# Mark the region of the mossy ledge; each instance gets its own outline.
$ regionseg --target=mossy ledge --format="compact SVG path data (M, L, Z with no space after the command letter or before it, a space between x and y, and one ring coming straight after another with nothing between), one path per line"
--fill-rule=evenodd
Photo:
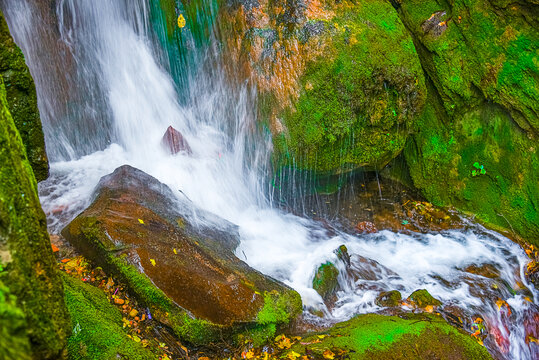
M110 304L104 293L99 289L64 274L63 279L66 304L71 317L71 325L75 331L68 340L68 359L73 360L95 360L100 359L109 360L121 358L126 358L132 360L142 360L151 359L155 357L152 353L128 337L122 326L122 315L117 308Z
M302 340L302 343L309 345L296 344L290 350L302 354L309 352L316 359L328 358L323 354L338 353L343 350L346 359L431 359L492 359L487 350L467 335L450 326L441 318L435 315L413 314L404 314L400 317L396 316L386 316L375 314L359 315L348 321L338 324L322 334L315 334Z

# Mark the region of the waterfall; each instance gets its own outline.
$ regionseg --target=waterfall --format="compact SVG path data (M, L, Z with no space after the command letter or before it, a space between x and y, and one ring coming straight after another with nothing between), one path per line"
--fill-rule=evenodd
M182 32L179 52L169 51L164 44L165 25L156 25L157 8L151 0L59 0L53 2L26 0L0 0L0 4L16 41L23 51L35 81L51 169L51 177L39 185L41 198L51 232L57 232L89 204L92 192L99 179L121 165L129 164L150 174L169 186L180 196L186 196L197 205L238 225L242 241L236 255L253 267L284 282L299 292L307 309L317 309L326 314L323 321L334 322L347 319L356 314L380 311L374 300L380 290L399 290L405 295L423 287L444 303L463 309L465 313L484 317L491 326L510 333L510 348L504 353L492 341L487 345L495 357L509 359L530 359L535 356L525 342L524 322L536 311L539 293L525 281L524 270L527 258L521 248L503 236L475 225L464 231L448 231L437 234L403 234L385 231L369 235L355 236L338 231L329 231L316 221L287 213L272 206L269 188L271 139L256 123L256 99L254 91L245 82L231 86L221 64L217 37L210 32L207 41L200 41L200 30L192 29L199 24L212 27L213 21L203 19L215 17L215 4L200 3L202 19L188 20L188 25ZM328 309L311 285L317 267L328 260L339 264L334 249L346 244L350 252L373 260L390 270L369 281L350 279L341 263L339 279L342 288L334 308ZM475 285L472 281L482 281L461 270L472 264L493 264L500 272L504 287L495 289ZM192 149L192 154L169 155L160 145L161 138L170 124L182 133ZM515 311L510 320L504 319L494 301L503 296ZM511 291L520 282L533 299Z

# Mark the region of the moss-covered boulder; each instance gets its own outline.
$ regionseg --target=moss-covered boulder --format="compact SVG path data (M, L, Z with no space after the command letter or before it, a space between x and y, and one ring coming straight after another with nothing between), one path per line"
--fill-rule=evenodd
M194 207L192 203L180 201L168 187L141 171L128 166L122 166L113 173L102 178L96 191L93 204L68 225L63 231L64 236L86 257L116 276L125 283L138 300L149 308L154 318L171 327L181 338L196 344L203 344L231 337L246 330L257 330L257 334L272 336L277 326L287 323L302 311L301 299L297 293L283 284L254 270L235 256L234 251L238 244L237 228L228 222Z
M9 288L9 293L16 297L16 305L24 314L26 321L26 334L32 349L33 357L41 359L58 359L63 357L69 326L69 321L63 297L62 284L58 274L48 235L45 216L39 202L36 181L20 136L16 128L8 107L3 79L0 78L0 256L0 282ZM0 328L15 326L1 321ZM3 304L1 308L15 302L10 300Z
M326 262L319 267L316 272L312 284L313 288L325 301L329 301L331 297L333 297L338 289L339 286L338 279L339 272L337 268L334 264L330 262Z
M36 91L34 83L21 51L14 42L2 13L0 11L0 74L2 75L6 89L7 106L12 116L24 144L28 159L38 182L43 180L48 177L49 168L41 122L38 108Z
M401 317L372 314L358 316L348 321L336 325L326 332L302 339L301 343L293 346L290 351L300 354L308 353L310 358L317 359L343 358L350 359L474 359L492 359L487 350L466 334L461 332L447 324L442 318L432 315L424 315L406 314Z
M536 244L539 236L539 151L537 147L539 130L539 41L538 20L539 6L531 2L473 2L457 0L444 3L432 0L403 1L397 11L411 32L428 79L428 99L424 114L415 121L414 133L407 145L404 153L414 184L435 205L451 205L476 215L478 219L494 227L502 227Z
M410 300L416 305L421 308L424 308L428 306L439 306L443 304L439 301L439 300L435 298L425 289L421 289L413 292L409 297Z
M65 301L71 317L71 324L74 331L68 341L68 351L69 359L84 360L104 359L105 360L123 358L134 360L140 360L153 359L155 355L127 336L127 332L123 328L122 315L118 309L112 305L102 291L90 285L85 284L81 281L65 275L63 277L65 293Z
M389 2L375 0L358 2L308 1L287 1L281 4L268 1L231 1L224 11L222 26L229 57L240 63L260 91L262 117L267 119L274 136L274 141L281 164L292 164L296 167L324 172L338 172L364 166L380 168L393 158L403 149L409 128L416 114L422 110L426 95L423 73L412 39Z
M394 307L399 306L402 299L402 296L400 292L396 290L392 290L392 291L383 292L378 295L375 301L375 304L381 307Z

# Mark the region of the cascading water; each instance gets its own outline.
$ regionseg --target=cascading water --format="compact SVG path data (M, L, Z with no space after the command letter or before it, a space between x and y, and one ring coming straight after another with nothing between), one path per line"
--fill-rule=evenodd
M181 59L173 59L160 44L159 37L165 30L152 27L152 3L144 0L99 0L89 1L59 0L53 8L30 0L0 0L1 5L16 41L24 51L36 83L49 156L52 161L50 179L40 184L41 199L52 232L57 232L71 219L88 205L92 191L99 179L121 165L129 164L154 176L197 205L238 225L242 242L236 254L255 268L290 285L301 294L306 308L323 310L327 323L351 318L354 314L380 311L374 300L379 291L397 289L407 295L418 289L425 288L446 305L460 308L464 314L481 315L492 329L509 342L490 340L485 343L495 357L507 359L531 359L539 355L536 345L526 343L525 322L533 321L539 299L539 293L526 283L524 269L527 259L521 248L499 234L474 226L465 231L448 231L436 234L402 234L385 231L370 235L354 236L338 231L329 232L317 222L275 209L268 199L267 167L271 146L270 137L256 129L254 96L246 85L231 87L225 80L217 52L217 43L213 35L202 45L187 28L182 32L185 48ZM327 309L321 298L312 288L312 279L318 266L328 260L342 266L339 277L341 287L335 308ZM378 274L369 280L350 278L333 251L342 244L346 245L353 259L358 254L379 263ZM192 148L192 154L169 155L160 146L161 138L169 124L181 131ZM473 264L492 264L501 272L497 282L461 270ZM507 301L513 311L510 316L495 304L498 298ZM210 18L215 16L214 4L210 4L201 13ZM525 291L514 292L518 286Z

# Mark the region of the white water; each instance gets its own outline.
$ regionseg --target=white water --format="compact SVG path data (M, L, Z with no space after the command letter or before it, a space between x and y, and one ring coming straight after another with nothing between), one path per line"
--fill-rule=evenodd
M516 288L519 281L529 288L535 304L539 301L539 294L525 283L523 272L527 259L523 251L506 238L478 227L473 231L407 235L384 231L377 234L357 237L341 233L332 236L316 222L276 210L266 196L266 178L270 139L256 132L253 96L245 86L234 90L227 86L218 63L211 63L213 72L199 64L212 60L212 46L193 55L194 62L185 65L184 81L189 84L188 105L180 105L176 88L168 72L164 53L156 44L150 29L148 4L141 0L124 2L116 0L59 1L56 11L59 19L58 41L68 47L71 67L76 76L58 71L57 76L71 76L78 80L59 87L47 72L46 50L40 48L34 24L41 22L38 12L30 0L2 0L12 32L25 53L37 85L47 143L51 160L51 177L40 185L41 198L52 231L57 232L72 218L89 204L91 194L99 179L121 165L129 164L154 176L197 205L239 225L241 242L236 255L255 268L288 284L300 293L306 307L323 310L328 321L345 320L356 314L381 310L373 302L380 290L399 289L405 297L415 290L425 288L446 305L455 305L466 310L466 314L484 316L491 327L501 326L502 316L494 303L497 297L504 297L513 308L513 317L510 322L511 344L507 352L497 350L494 342L488 347L497 357L511 359L530 359L537 355L537 347L530 349L524 341L523 320L537 306L525 300L523 295L514 295L501 284L495 291L489 285L479 290L465 276L484 283L486 279L458 270L473 264L494 264L509 287ZM343 288L335 308L328 310L310 284L319 265L329 260L339 264L333 250L345 243L350 253L373 259L392 271L378 270L378 279L353 281L345 275L344 265L339 279ZM160 145L160 140L169 124L182 131L194 154L167 155ZM82 93L74 106L71 91ZM54 37L55 31L44 31L45 36Z

